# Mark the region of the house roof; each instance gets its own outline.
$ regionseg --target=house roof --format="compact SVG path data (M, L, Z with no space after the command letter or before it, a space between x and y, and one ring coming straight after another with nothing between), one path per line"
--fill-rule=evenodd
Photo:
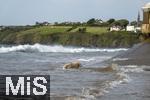
M150 11L150 2L146 4L145 3L144 7L141 8L145 11Z

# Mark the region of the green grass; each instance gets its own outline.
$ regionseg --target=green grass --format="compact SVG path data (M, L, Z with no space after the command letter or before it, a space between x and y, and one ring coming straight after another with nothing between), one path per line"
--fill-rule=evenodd
M76 32L80 29L78 28L86 28L86 32L89 33L95 34L99 34L108 32L107 28L108 29L107 27L79 27L75 29L70 32Z
M28 34L44 34L42 35L46 34L61 33L67 33L70 28L73 28L70 26L44 26L40 27L36 27L36 28L23 31L17 33L18 35L22 35L25 34L23 35ZM86 31L87 33L98 34L104 33L108 32L107 27L86 27ZM79 28L85 28L83 27L78 27L74 29L68 32L78 32Z
M107 28L108 29L107 27L87 27L87 31L88 33L99 34L108 32Z
M30 29L20 31L22 30L19 30L18 32L10 30L7 30L3 32L0 32L0 43L3 44L32 44L36 43L47 44L59 44L66 45L81 46L90 47L88 46L103 47L130 47L135 44L139 42L138 35L131 32L109 32L107 29L107 27L89 27L91 26L86 27L86 32L78 32L79 28L83 28L85 27L80 27L74 28L71 26L40 26L42 27L37 27ZM70 30L71 29L73 30Z
M42 27L36 28L24 31L17 33L20 34L34 34L32 33L37 34L47 34L58 33L62 33L67 32L68 29L72 27L67 26L69 27L65 26L66 27L60 26L44 26Z

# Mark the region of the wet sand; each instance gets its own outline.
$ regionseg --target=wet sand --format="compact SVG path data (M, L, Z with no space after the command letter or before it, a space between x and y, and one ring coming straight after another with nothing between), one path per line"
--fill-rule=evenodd
M117 63L123 65L145 65L150 66L150 43L143 43L139 44L135 46L131 49L124 53L120 55L119 55L116 57L114 58L128 58L128 60L116 61L113 63Z
M106 94L103 96L97 99L102 100L150 100L150 74L149 72L144 72L146 73L138 73L130 75L131 80L132 78L131 82L130 82L127 84L121 84L115 88L114 88L111 90L110 90L108 94Z
M112 63L116 63L122 66L131 65L135 65L142 68L144 65L143 71L141 72L128 72L128 74L130 78L130 82L127 84L121 84L115 88L111 89L109 93L97 99L102 100L150 100L150 43L143 43L136 45L136 46L124 53L120 55L113 58L113 59L118 58L123 59L128 58L125 60L112 61Z

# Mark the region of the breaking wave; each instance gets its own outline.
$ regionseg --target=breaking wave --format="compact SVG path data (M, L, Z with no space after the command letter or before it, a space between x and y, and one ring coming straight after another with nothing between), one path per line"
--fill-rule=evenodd
M87 97L85 98L90 98L89 100L93 99L98 100L94 98L102 96L104 95L108 93L109 93L109 89L112 89L117 87L121 84L128 84L131 80L132 82L132 78L129 77L131 76L127 73L139 73L143 72L143 68L145 68L148 66L143 66L131 65L127 65L123 66L115 65L115 69L113 68L112 68L114 72L115 71L117 72L113 75L115 76L114 79L110 80L108 80L104 81L104 85L101 87L83 88L82 92L83 96ZM110 68L111 67L106 67L106 68ZM112 67L114 66L110 66Z
M7 47L0 47L0 53L17 52L15 51L26 52L53 52L68 53L72 53L87 52L111 52L124 51L129 50L124 48L114 49L100 49L96 48L94 49L90 48L86 48L82 47L81 48L77 47L65 47L60 45L56 45L52 46L53 45L47 45L36 44L32 45L22 45Z

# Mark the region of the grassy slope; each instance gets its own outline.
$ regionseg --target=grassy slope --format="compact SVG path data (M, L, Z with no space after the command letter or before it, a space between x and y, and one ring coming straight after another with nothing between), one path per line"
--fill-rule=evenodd
M0 43L11 44L32 44L36 43L49 44L57 44L68 45L83 46L87 46L106 47L129 47L136 43L138 43L138 36L135 34L128 32L108 32L106 27L87 27L87 31L86 33L82 33L78 32L79 27L68 32L68 30L72 27L68 26L44 26L42 27L41 27L30 29L24 31L14 32L0 32Z
M59 32L60 33L64 33L65 32L70 28L72 27L67 26L69 27L57 26L43 26L45 27L41 27L28 30L24 31L23 31L17 34L30 34L34 33L39 34L45 34L58 33Z
M84 27L86 28L86 32L89 33L95 34L99 34L108 32L107 28L108 29L107 27ZM85 28L83 27L79 27L75 29L70 32L76 32L80 29L78 28Z
M66 27L60 26L44 26L42 27L38 27L31 29L26 30L17 32L7 31L9 32L5 31L6 32L0 32L1 36L0 34L0 41L3 43L8 43L6 44L14 43L12 44L17 43L24 43L22 42L26 43L29 43L40 42L42 38L43 40L45 36L46 37L51 34L58 33L63 33L65 32L70 28L72 27L68 27L64 26Z

